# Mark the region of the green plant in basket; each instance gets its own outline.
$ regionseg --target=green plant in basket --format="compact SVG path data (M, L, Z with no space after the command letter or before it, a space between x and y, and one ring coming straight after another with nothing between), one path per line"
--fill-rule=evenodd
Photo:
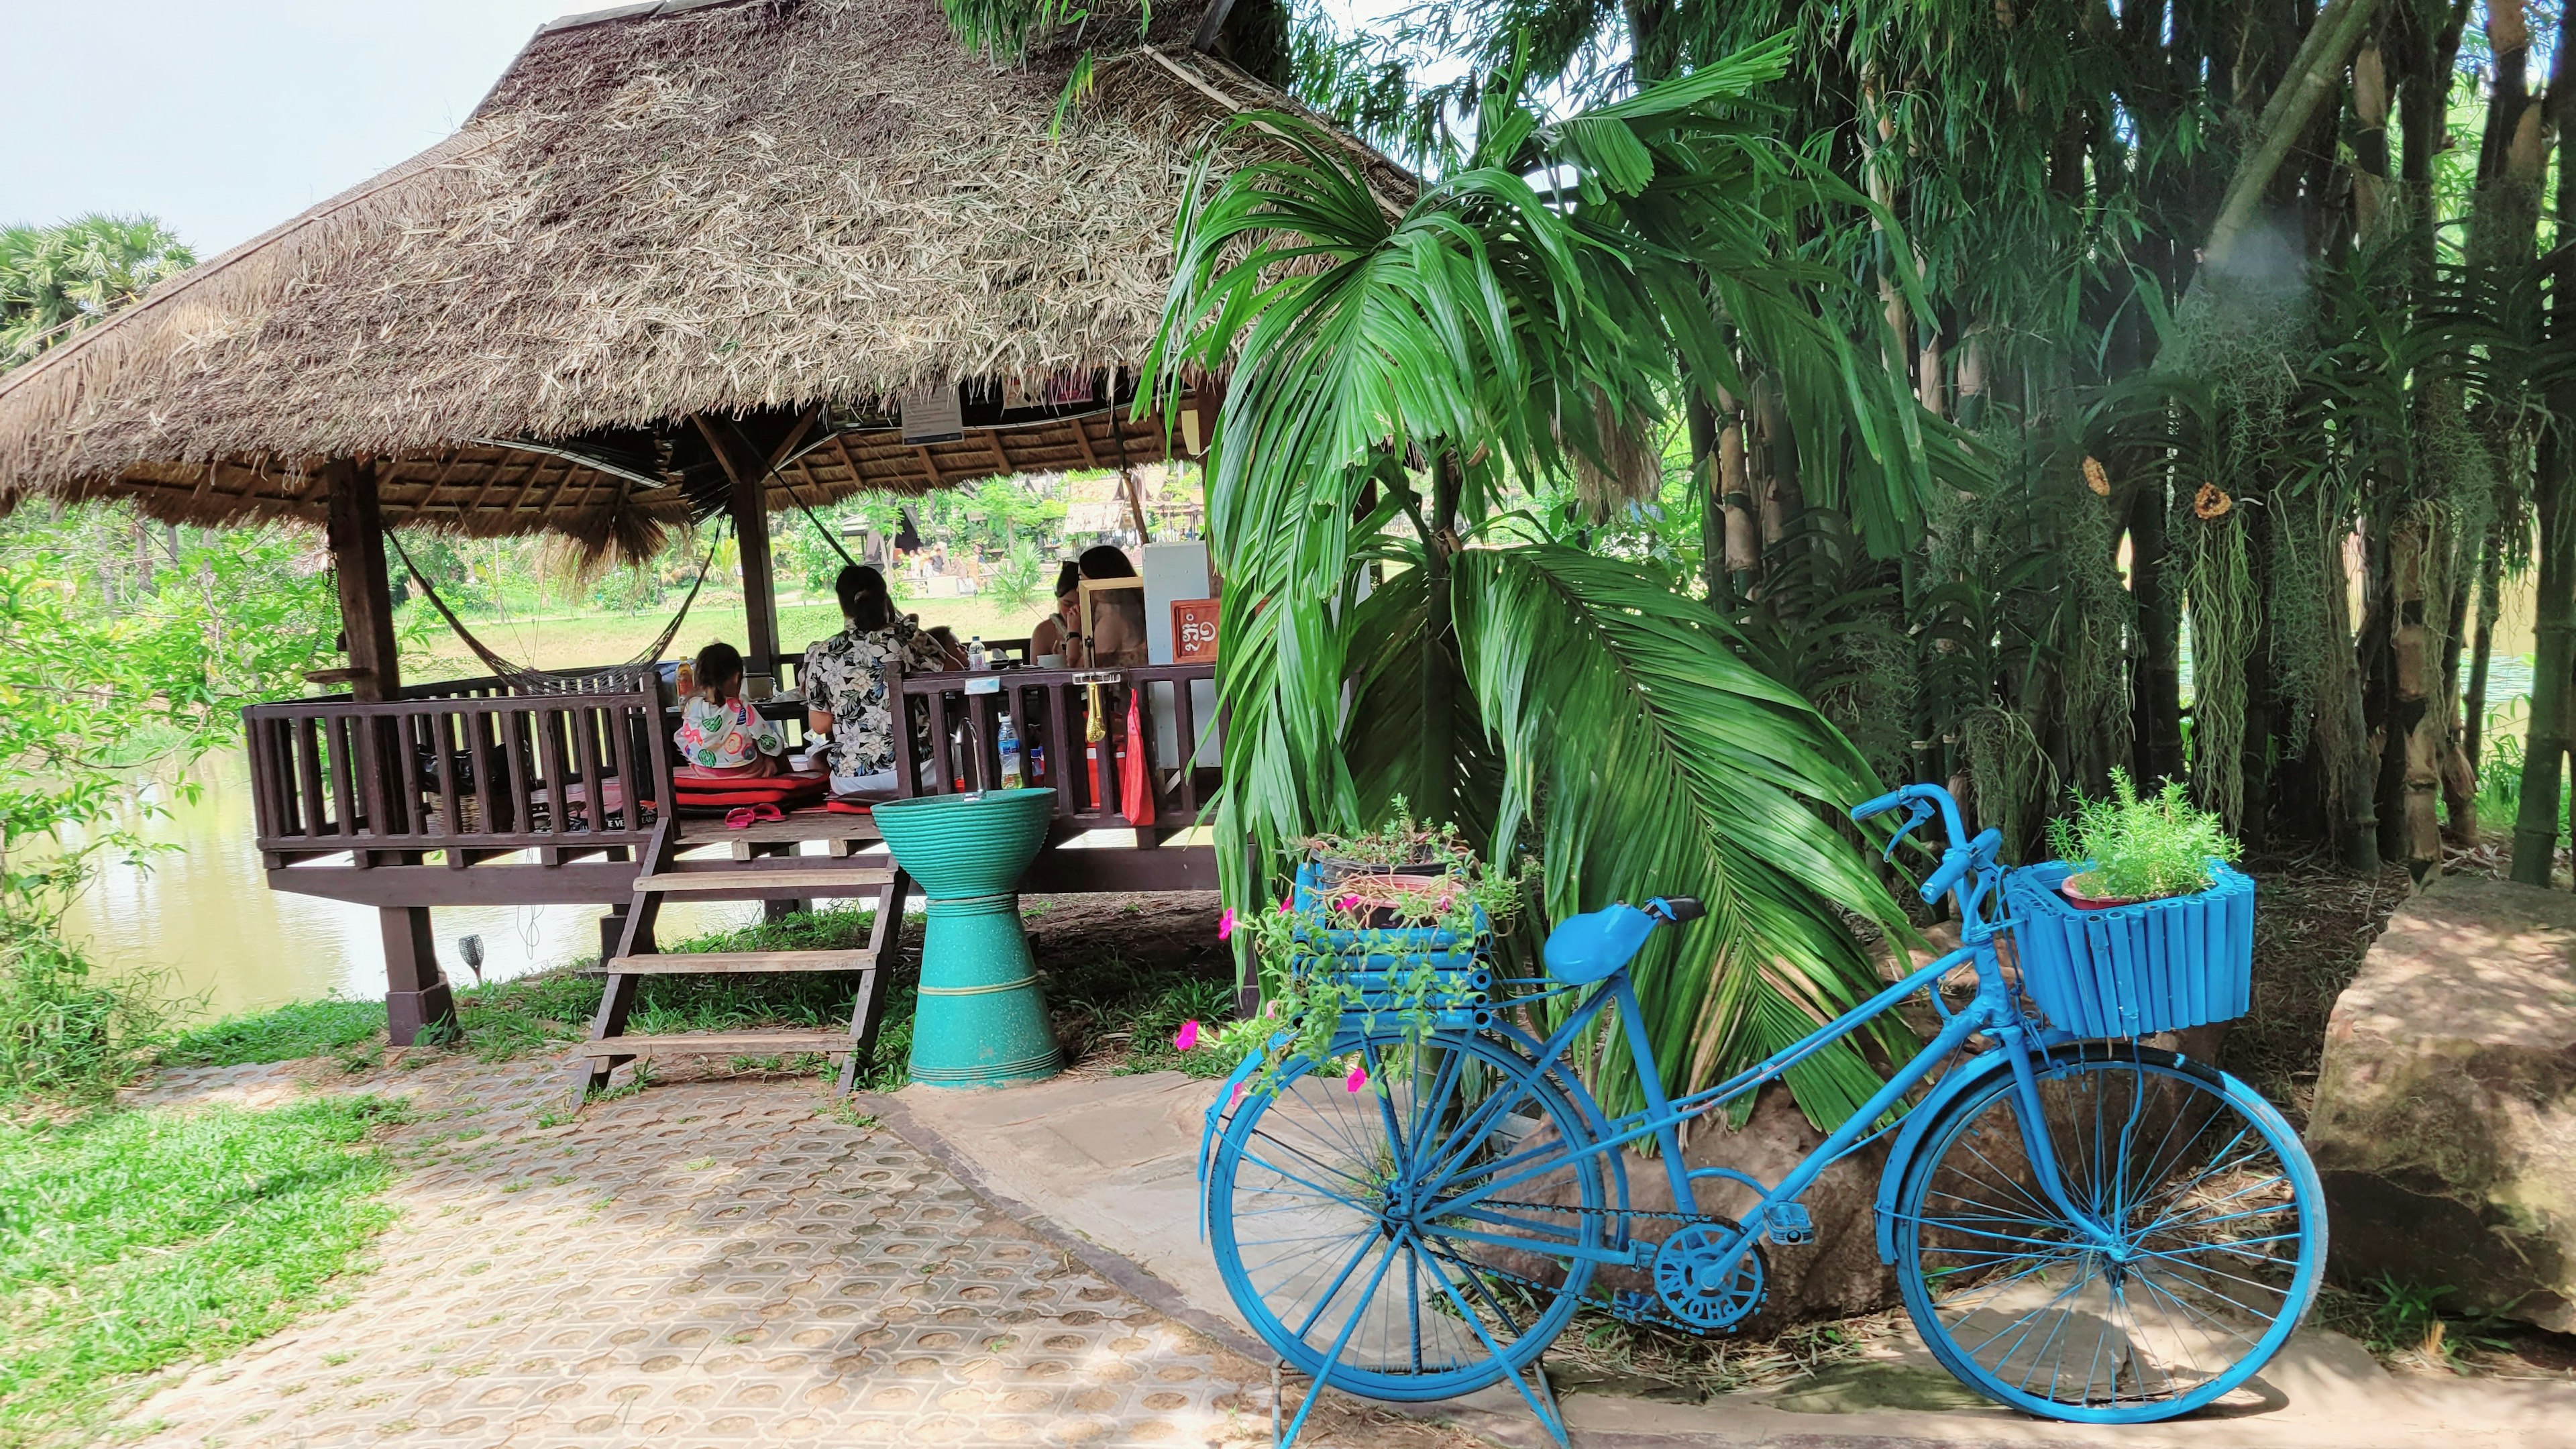
M2111 794L2095 800L2078 793L2073 816L2049 822L2049 846L2074 873L2066 881L2067 894L2095 903L2139 901L2197 893L2211 887L2210 862L2235 862L2241 853L2239 844L2227 834L2219 815L2192 807L2180 782L2170 781L2152 794L2140 795L2126 771L2114 769Z
M1299 911L1293 897L1247 917L1225 916L1221 932L1248 931L1273 983L1258 1026L1259 1066L1247 1080L1247 1092L1275 1091L1281 1070L1301 1056L1324 1062L1344 1015L1354 1015L1372 1032L1390 1021L1401 1030L1408 1051L1431 1031L1446 978L1474 968L1493 931L1515 915L1523 892L1519 877L1487 868L1452 830L1417 825L1397 800L1395 820L1378 831L1314 838L1303 844L1324 885L1307 910ZM1353 1062L1344 1082L1353 1092L1370 1085L1366 1069ZM1351 974L1361 962L1374 978L1365 989Z

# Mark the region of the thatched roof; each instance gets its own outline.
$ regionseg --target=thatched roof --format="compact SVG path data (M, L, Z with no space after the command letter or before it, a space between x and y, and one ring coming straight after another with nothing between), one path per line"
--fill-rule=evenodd
M321 515L320 462L333 456L375 458L387 522L493 534L547 529L628 540L711 506L711 459L691 414L786 420L826 409L771 488L814 504L863 488L924 489L986 476L1162 456L1159 422L1117 424L1119 387L1145 355L1168 281L1172 223L1195 149L1230 109L1286 104L1283 96L1190 44L1201 10L1157 7L1152 44L1103 61L1096 98L1049 134L1069 54L1002 68L965 53L933 0L668 0L559 21L540 30L456 136L198 268L0 382L0 503L33 491L133 497L157 517L196 522ZM923 448L902 443L893 399L907 387L968 383L964 438Z

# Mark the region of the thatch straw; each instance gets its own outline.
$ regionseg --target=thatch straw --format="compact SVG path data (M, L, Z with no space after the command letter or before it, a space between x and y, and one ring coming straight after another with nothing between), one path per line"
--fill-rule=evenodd
M964 52L933 0L719 0L641 7L541 30L455 138L163 286L143 303L0 381L0 505L33 490L133 496L157 516L198 523L319 514L318 460L376 457L389 519L501 534L541 528L633 541L688 514L679 477L634 468L627 477L500 440L651 439L688 415L807 406L882 415L892 394L925 382L1133 368L1145 353L1168 283L1172 226L1190 159L1229 105L1281 105L1279 95L1209 56L1105 64L1096 98L1050 135L1066 54L1000 70ZM857 438L813 453L791 483L807 503L887 482L861 464L916 452ZM1103 416L1077 441L1059 425L1040 466L1079 466L1077 443L1114 444ZM949 447L977 477L1018 459L971 438ZM1197 17L1157 10L1156 37L1188 34Z

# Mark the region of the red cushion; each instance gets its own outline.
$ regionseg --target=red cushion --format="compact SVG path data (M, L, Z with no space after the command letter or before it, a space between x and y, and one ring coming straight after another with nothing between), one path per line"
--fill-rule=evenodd
M857 814L865 815L872 811L874 801L836 798L827 801L824 807L827 811L834 813Z
M828 777L816 775L755 778L694 782L674 779L678 803L685 806L768 804L786 805L807 803L821 798L828 790Z

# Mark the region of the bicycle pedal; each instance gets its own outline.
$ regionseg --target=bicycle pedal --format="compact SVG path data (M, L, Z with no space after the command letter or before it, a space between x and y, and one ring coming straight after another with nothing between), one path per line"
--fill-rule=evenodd
M1776 1244L1783 1246L1803 1246L1813 1244L1816 1235L1811 1216L1801 1202L1783 1202L1771 1205L1766 1211L1765 1219L1768 1236Z

